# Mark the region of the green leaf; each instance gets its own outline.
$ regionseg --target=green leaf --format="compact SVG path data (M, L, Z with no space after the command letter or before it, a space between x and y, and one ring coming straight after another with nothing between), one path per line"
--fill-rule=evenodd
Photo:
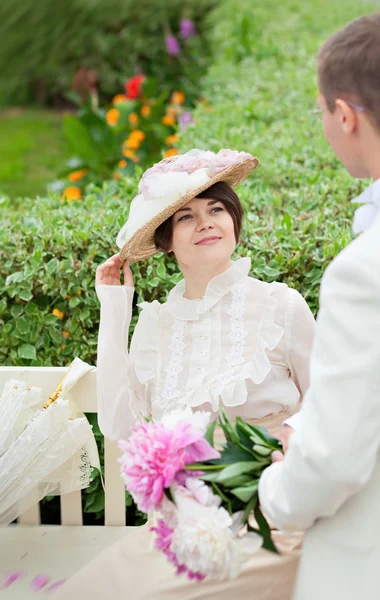
M254 509L258 501L258 495L254 495L250 501L249 501L244 510L242 517L242 522L247 522L250 514Z
M269 434L269 433L264 427L251 425L247 424L251 430L250 436L253 441L261 445L264 441L264 445L267 445L274 450L280 449L280 441Z
M46 265L46 270L49 275L53 274L59 267L60 262L59 261L57 258L52 258Z
M35 347L30 344L22 344L18 349L18 355L20 358L36 360L36 352Z
M260 464L255 461L245 461L241 462L238 462L230 465L224 468L218 475L217 482L222 483L227 479L234 477L239 476L245 473L251 472L259 467L260 469Z
M273 542L271 538L271 531L269 525L261 511L259 505L256 505L254 511L254 515L257 523L259 527L259 531L263 538L263 548L275 553L280 554L277 548Z
M213 420L209 425L204 436L207 442L213 447L214 447L214 433L216 425L216 420Z
M227 444L222 444L223 448L221 452L221 458L209 461L209 464L220 465L229 464L233 464L237 462L252 461L252 455L249 451L244 450L229 441Z
M242 475L238 475L227 479L222 482L224 487L227 488L233 488L237 487L242 486L252 481L252 475L243 474ZM218 480L215 481L218 482Z
M11 308L11 313L12 317L16 319L22 314L24 310L24 306L21 304L14 304Z
M249 502L254 495L257 494L259 482L257 481L254 482L248 486L243 486L233 489L231 489L231 493L244 502Z
M219 409L219 422L224 432L226 440L231 442L235 444L239 444L239 437L232 423L229 419L224 409Z
M23 272L22 271L18 271L18 272L13 273L6 278L5 282L5 286L9 286L14 283L17 283L23 280L24 276Z
M26 288L20 288L18 292L18 297L23 300L28 302L29 301L33 298L33 294L31 290Z

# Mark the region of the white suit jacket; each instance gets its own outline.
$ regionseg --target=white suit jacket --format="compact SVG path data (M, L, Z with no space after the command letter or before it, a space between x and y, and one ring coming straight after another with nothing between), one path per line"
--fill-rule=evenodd
M320 309L310 368L310 386L305 396L297 429L290 439L289 450L283 462L274 464L265 471L260 481L259 494L264 512L278 528L287 531L307 529L294 600L380 600L380 295L380 216L379 212L371 227L348 246L327 268L321 284ZM380 179L364 193L365 202L380 201Z

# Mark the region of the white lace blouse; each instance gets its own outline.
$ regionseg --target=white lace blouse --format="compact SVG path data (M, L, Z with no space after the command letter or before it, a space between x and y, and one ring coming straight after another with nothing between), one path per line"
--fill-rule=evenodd
M180 404L215 411L223 404L231 417L239 415L247 419L259 418L284 411L294 412L309 384L309 361L315 326L314 318L305 301L297 291L281 283L268 283L249 277L250 258L242 258L232 263L225 272L211 280L202 299L189 300L183 297L185 287L184 280L171 290L166 303L144 303L128 350L128 334L132 311L133 287L98 285L96 291L101 304L97 365L98 416L100 429L110 439L128 438L132 425L143 416L150 415L157 420L167 411Z

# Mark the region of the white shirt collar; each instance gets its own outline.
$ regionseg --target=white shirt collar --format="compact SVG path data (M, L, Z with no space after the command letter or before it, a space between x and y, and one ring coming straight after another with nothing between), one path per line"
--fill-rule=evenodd
M185 279L181 280L169 293L167 301L165 305L172 316L176 318L187 320L197 320L199 316L207 311L211 308L227 293L238 283L244 279L248 275L251 265L251 261L249 257L244 257L232 262L230 267L224 272L210 280L206 289L205 295L200 299L188 299L183 296L186 288Z
M360 195L356 198L352 200L352 202L362 204L355 212L353 224L353 230L354 234L358 234L367 231L380 214L380 178L371 185Z

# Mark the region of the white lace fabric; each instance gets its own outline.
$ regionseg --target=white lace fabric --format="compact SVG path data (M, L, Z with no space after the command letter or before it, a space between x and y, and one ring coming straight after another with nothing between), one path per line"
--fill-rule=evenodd
M113 286L100 286L96 288L101 304L101 326L99 331L97 377L100 426L105 436L115 439L128 436L132 425L139 416L149 414L158 419L171 408L181 404L216 412L220 406L226 407L231 416L238 414L245 418L257 418L287 410L294 411L308 385L308 366L315 325L311 312L300 294L281 283L268 284L248 276L251 260L245 258L235 261L225 272L211 280L203 298L194 301L184 298L185 287L183 280L170 292L166 304L156 302L140 304L142 310L128 351L128 332L131 310L132 288ZM118 308L117 323L113 317L116 301ZM115 379L119 388L111 384ZM125 326L119 327L122 318Z
M31 506L47 495L60 495L85 488L90 484L93 466L99 468L99 460L95 441L91 426L83 414L79 412L70 397L70 390L76 382L84 373L93 368L77 358L73 363L74 367L65 381L58 399L46 409L42 408L47 399L42 397L42 389L37 387L27 388L25 382L12 379L6 383L0 401L0 413L2 417L0 429L0 527L6 526Z

